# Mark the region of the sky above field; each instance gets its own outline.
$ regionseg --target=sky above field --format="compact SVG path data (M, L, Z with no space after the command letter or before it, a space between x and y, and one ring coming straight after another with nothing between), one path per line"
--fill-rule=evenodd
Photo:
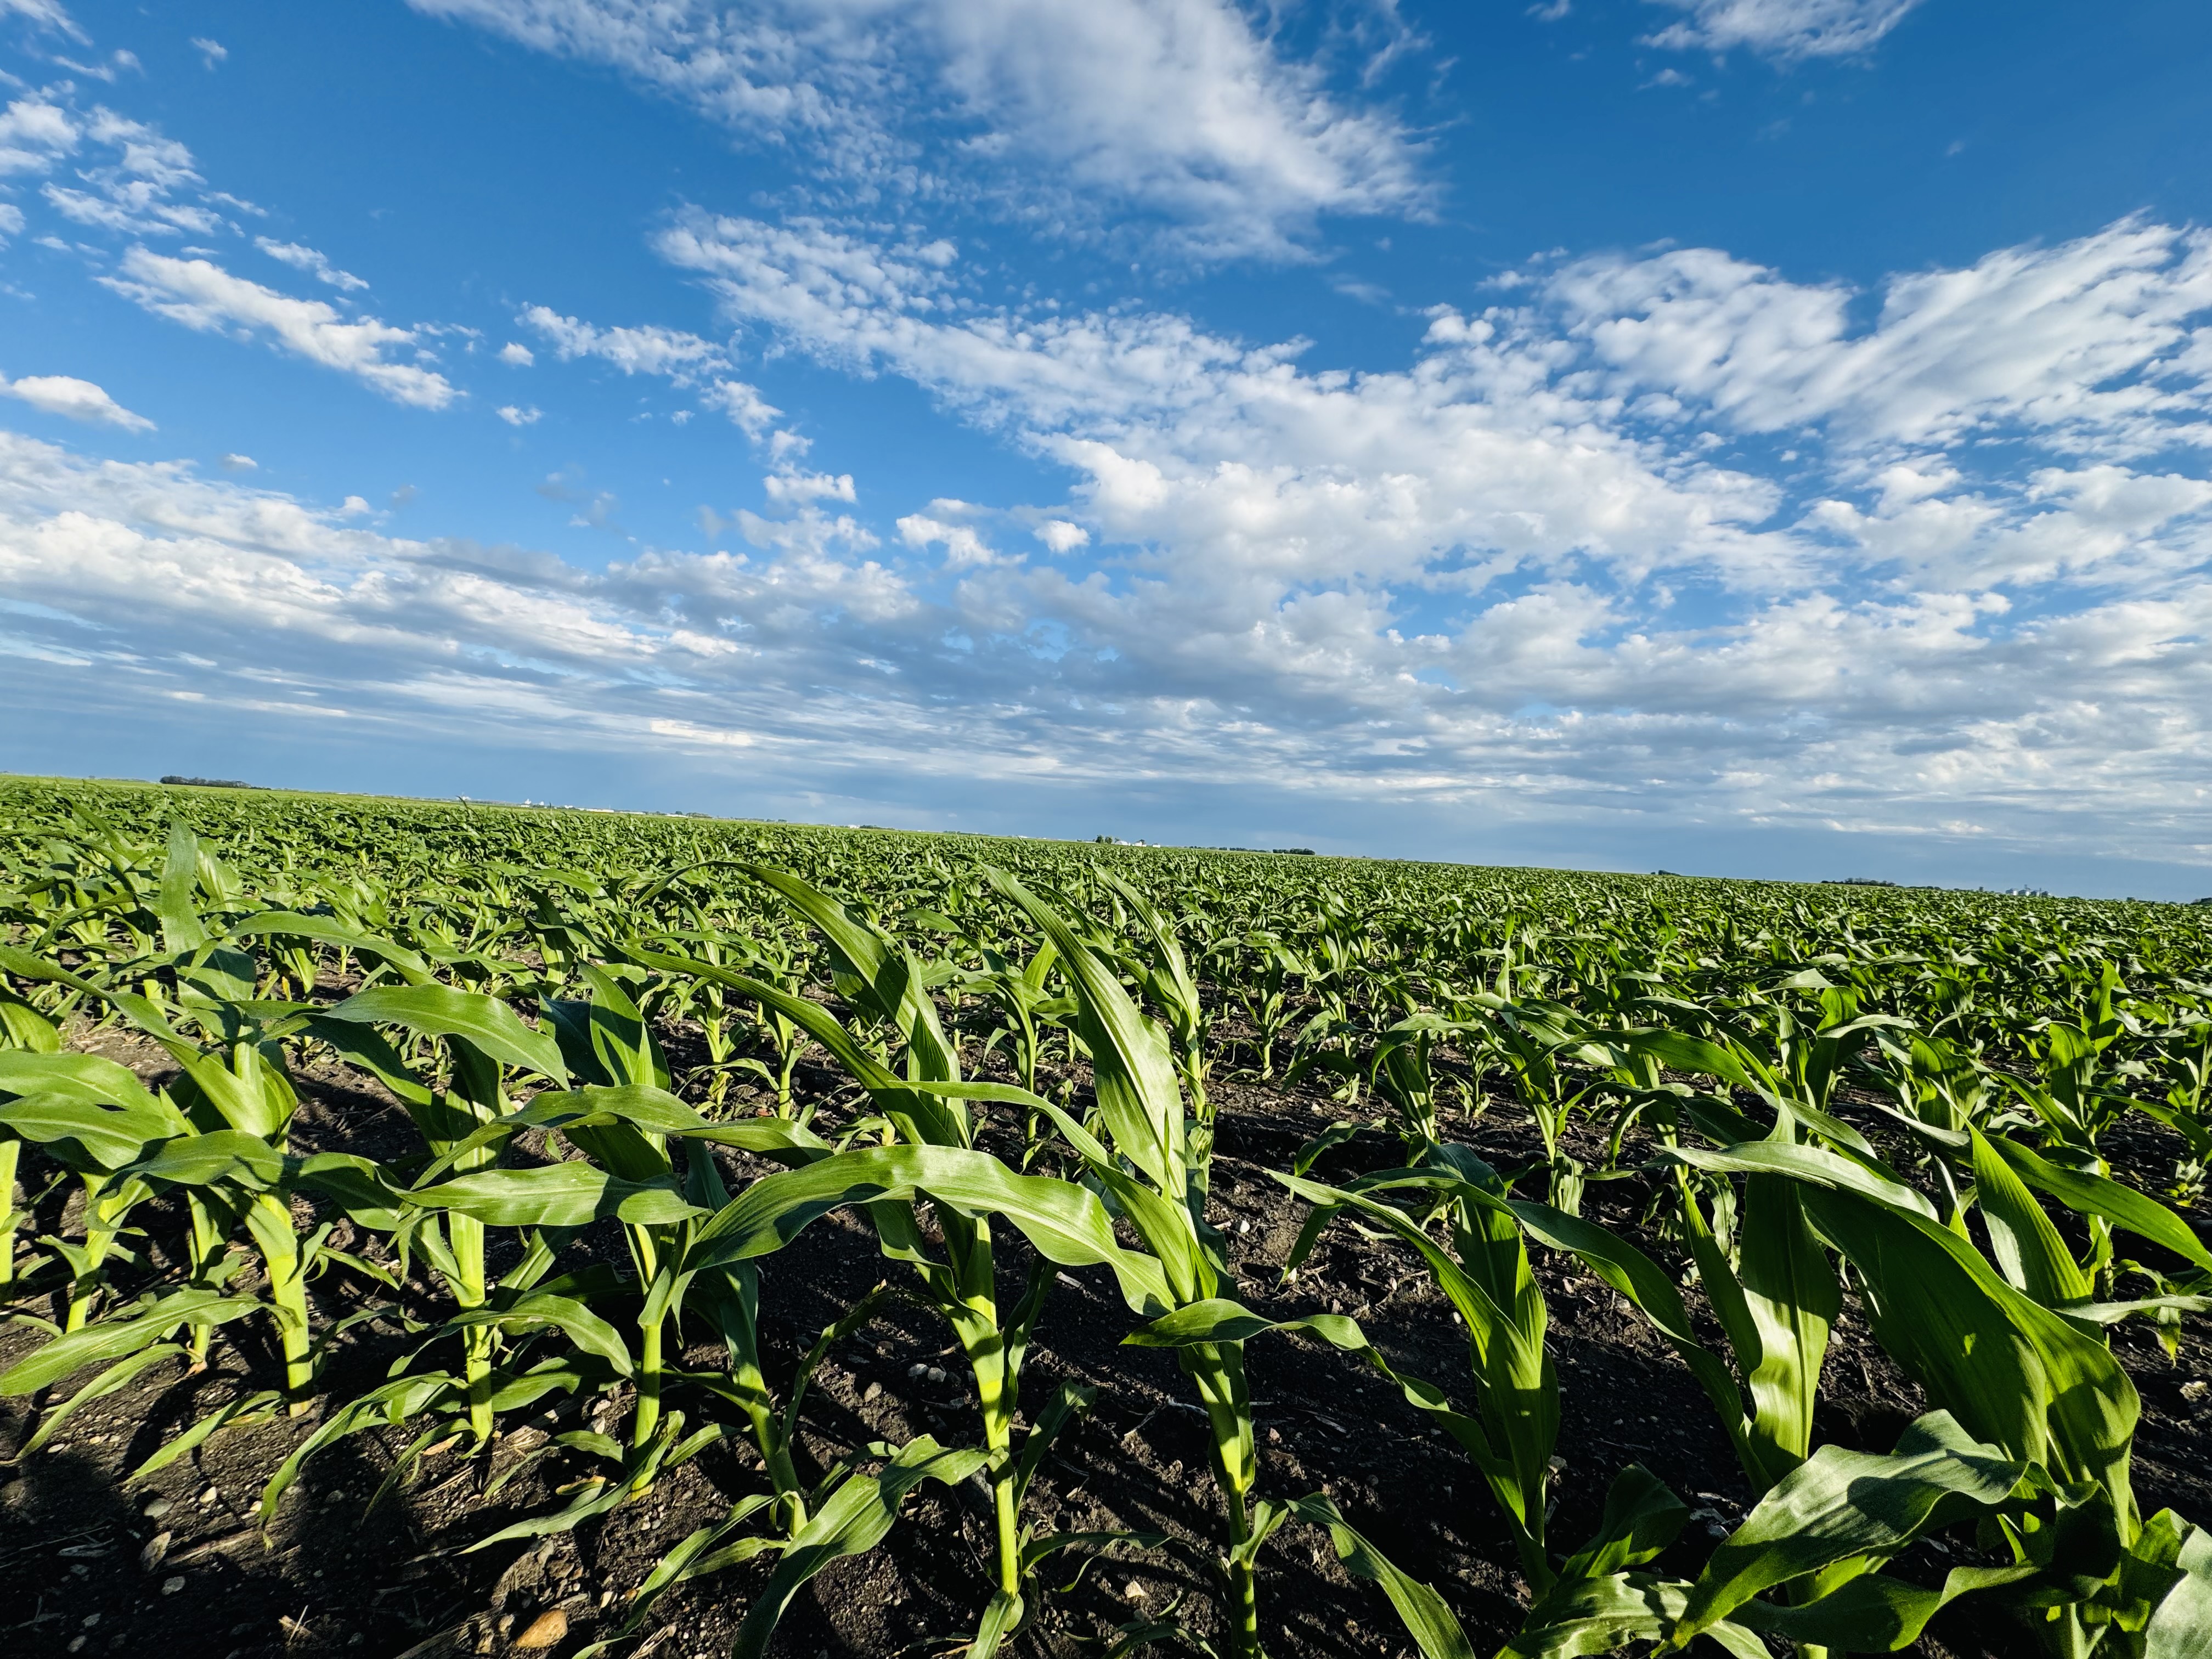
M2024 6L1996 0L335 0L140 5L0 0L0 769L707 811L757 817L1717 874L1892 878L2193 899L2212 884L2212 9L2195 0Z

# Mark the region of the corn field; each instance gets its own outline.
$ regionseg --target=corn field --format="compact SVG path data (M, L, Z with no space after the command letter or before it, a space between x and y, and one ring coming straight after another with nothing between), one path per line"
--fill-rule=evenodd
M2203 1658L2212 1642L2212 1462L2203 1190L2212 1146L2212 910L1920 890L1553 873L208 790L0 783L0 1446L10 1653L434 1654L1201 1656L1976 1653Z

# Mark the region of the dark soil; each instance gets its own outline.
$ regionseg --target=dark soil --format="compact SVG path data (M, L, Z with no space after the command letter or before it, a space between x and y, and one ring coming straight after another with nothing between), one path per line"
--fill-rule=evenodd
M568 1632L549 1652L565 1656L608 1634L628 1593L671 1546L765 1485L746 1440L732 1437L664 1478L646 1498L568 1533L461 1553L511 1521L555 1509L585 1462L542 1452L549 1432L583 1425L586 1401L516 1416L481 1455L454 1442L393 1479L416 1426L356 1436L309 1464L264 1540L252 1516L264 1483L329 1405L374 1386L408 1344L392 1323L358 1324L334 1348L314 1409L228 1431L137 1486L123 1476L184 1425L278 1374L253 1322L226 1328L210 1370L189 1376L176 1362L81 1410L47 1448L0 1471L0 1566L15 1589L0 1619L9 1659L158 1651L167 1659L337 1654L378 1659L507 1652L541 1615L558 1609ZM1025 1659L1104 1655L1119 1629L1173 1616L1202 1638L1218 1636L1212 1568L1219 1523L1203 1421L1170 1352L1121 1346L1134 1321L1102 1270L1059 1274L1022 1382L1032 1413L1064 1382L1097 1387L1097 1408L1058 1440L1030 1494L1038 1530L1156 1530L1173 1541L1048 1570L1045 1608L1012 1646ZM1440 1589L1483 1653L1518 1628L1523 1593L1495 1503L1470 1463L1372 1370L1312 1340L1273 1334L1249 1349L1266 1493L1282 1498L1325 1491L1393 1561ZM1613 1475L1641 1461L1698 1511L1662 1568L1690 1575L1748 1500L1725 1436L1687 1371L1632 1309L1572 1258L1536 1250L1564 1396L1554 1545L1571 1549L1595 1525ZM1334 1310L1357 1316L1397 1368L1466 1399L1465 1334L1410 1251L1338 1224L1291 1284L1278 1283L1305 1207L1269 1176L1342 1110L1325 1096L1223 1082L1213 1191L1244 1301L1276 1318ZM792 1604L771 1651L794 1659L945 1653L964 1644L990 1591L988 1502L976 1486L924 1486L882 1547L830 1566ZM822 1468L860 1444L929 1432L953 1445L979 1437L963 1366L933 1315L894 1301L878 1322L835 1349L805 1405L805 1447ZM1292 1522L1262 1551L1262 1630L1275 1659L1413 1652L1377 1586L1346 1576L1321 1531ZM2135 1477L2142 1507L2212 1519L2212 1353L2194 1322L2172 1364L2145 1328L2123 1327L2115 1342L2144 1397ZM833 1215L763 1267L763 1312L778 1388L822 1328L878 1281L908 1271L883 1260L860 1220ZM1819 1437L1886 1451L1921 1402L1848 1305L1826 1370ZM307 1077L295 1144L400 1158L414 1146L412 1127L373 1083L334 1073ZM636 1650L679 1659L726 1653L766 1559L684 1586L660 1603ZM1448 1127L1502 1168L1526 1160L1534 1140L1509 1098ZM1653 1188L1636 1176L1591 1185L1584 1212L1674 1259L1641 1220ZM1935 1656L2024 1651L2020 1632L1960 1618L1917 1650ZM1395 1138L1377 1129L1328 1154L1318 1173L1334 1176L1398 1163ZM319 1313L333 1322L386 1293L337 1268L313 1287ZM22 1400L0 1402L0 1446L21 1446L37 1418ZM96 1046L159 1077L159 1054L106 1033ZM0 1364L43 1340L21 1327L0 1333ZM156 1272L173 1218L143 1211ZM64 1192L40 1205L34 1233L64 1229ZM1018 1243L1002 1253L1009 1301L1026 1266ZM1899 1569L1936 1573L1959 1559L1929 1549ZM816 1097L839 1094L832 1074L806 1068L800 1082ZM619 1240L586 1234L571 1248L620 1259ZM35 1194L51 1172L27 1158L24 1183ZM2147 1140L2142 1166L2154 1177L2166 1149ZM732 1185L767 1167L727 1159Z

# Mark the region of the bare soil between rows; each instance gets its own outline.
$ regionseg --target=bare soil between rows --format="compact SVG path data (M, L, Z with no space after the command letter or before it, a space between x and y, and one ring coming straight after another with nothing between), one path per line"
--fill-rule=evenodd
M746 1442L732 1437L664 1478L646 1498L568 1534L461 1553L510 1522L554 1509L586 1462L544 1451L548 1433L584 1425L585 1401L514 1419L484 1454L451 1445L368 1508L415 1430L362 1434L310 1463L264 1540L253 1519L263 1484L329 1407L377 1383L410 1342L389 1324L357 1324L333 1349L317 1405L306 1414L231 1430L135 1486L123 1476L183 1425L281 1373L258 1326L228 1326L209 1371L189 1376L174 1363L82 1409L43 1451L15 1460L36 1419L21 1399L0 1407L0 1567L14 1587L0 1623L9 1659L159 1651L167 1659L252 1659L343 1654L357 1659L520 1653L515 1639L557 1609L568 1632L548 1653L558 1659L608 1635L629 1592L671 1546L766 1484ZM1170 1353L1121 1346L1135 1322L1103 1269L1060 1274L1038 1326L1022 1386L1031 1414L1065 1382L1097 1388L1097 1408L1058 1439L1030 1493L1039 1530L1153 1530L1172 1541L1048 1570L1042 1607L1010 1650L1026 1659L1104 1656L1121 1630L1172 1615L1202 1639L1218 1636L1212 1571L1219 1526L1203 1420ZM1283 1498L1322 1491L1401 1567L1440 1589L1482 1653L1517 1629L1522 1603L1513 1552L1480 1474L1384 1378L1315 1340L1270 1334L1248 1350L1265 1494ZM1661 1568L1691 1575L1747 1501L1726 1437L1687 1371L1635 1310L1570 1257L1535 1249L1563 1395L1553 1547L1571 1550L1595 1525L1613 1475L1640 1461L1698 1511ZM1467 1401L1465 1335L1409 1250L1337 1224L1292 1283L1278 1283L1306 1209L1269 1176L1344 1109L1322 1094L1224 1081L1212 1191L1243 1301L1273 1318L1334 1310L1356 1316L1395 1367ZM991 1518L980 1487L929 1485L877 1551L834 1564L799 1594L773 1642L777 1659L878 1659L952 1652L963 1644L990 1593ZM981 1433L949 1332L926 1310L893 1301L878 1321L835 1348L803 1407L805 1449L821 1468L871 1440L974 1443ZM2212 1350L2193 1321L2172 1363L2146 1328L2122 1328L2114 1345L2143 1395L2135 1480L2142 1507L2212 1520ZM1413 1653L1379 1588L1346 1576L1323 1533L1294 1522L1261 1553L1262 1634L1274 1659ZM830 1216L763 1264L763 1317L777 1388L823 1328L878 1282L901 1277L859 1219ZM1848 1303L1826 1364L1818 1437L1885 1452L1922 1403ZM305 1077L295 1147L405 1157L413 1129L374 1083L331 1072ZM683 1586L663 1601L635 1651L675 1659L723 1654L767 1565L756 1562ZM1504 1169L1529 1159L1535 1144L1516 1105L1504 1098L1446 1128ZM1914 1650L1960 1657L2027 1651L2023 1632L1966 1604ZM1584 1212L1674 1261L1642 1222L1654 1186L1634 1174L1589 1186ZM334 1322L387 1294L343 1268L313 1285L318 1315ZM1396 1139L1377 1129L1327 1155L1323 1177L1398 1164ZM161 1057L106 1032L98 1046L158 1079ZM1926 1547L1899 1568L1930 1579L1963 1558ZM0 1333L0 1365L44 1340L21 1325ZM1025 1263L1018 1243L1003 1250L1004 1295L1018 1295ZM2154 1137L2121 1146L2154 1175L2167 1153ZM619 1260L619 1239L594 1230L570 1248ZM64 1225L62 1188L39 1210L38 1233ZM811 1093L836 1096L838 1079L809 1066L800 1079ZM769 1167L726 1156L732 1187ZM175 1230L158 1207L140 1215L155 1242ZM38 1193L48 1173L27 1157L25 1187Z

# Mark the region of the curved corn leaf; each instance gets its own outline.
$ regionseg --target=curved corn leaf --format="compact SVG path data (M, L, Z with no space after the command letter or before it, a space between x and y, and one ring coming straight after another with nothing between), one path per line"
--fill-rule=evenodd
M497 998L434 983L394 988L378 988L356 994L320 1016L323 1019L352 1023L397 1024L425 1035L460 1038L492 1060L544 1076L557 1083L566 1081L567 1069L556 1042L550 1036L525 1024L511 1006Z
M406 1191L399 1195L407 1205L422 1208L449 1210L494 1227L577 1228L609 1217L641 1225L665 1225L702 1217L707 1212L687 1202L672 1181L634 1182L615 1177L586 1162L568 1162L533 1169L487 1169Z
M1059 913L1005 870L992 868L984 872L993 887L1016 903L1043 933L1060 955L1061 969L1075 987L1079 1004L1079 1033L1092 1058L1095 1092L1116 1149L1140 1170L1158 1191L1181 1198L1183 1182L1183 1103L1165 1033L1142 1014L1112 969L1089 948Z
M780 1249L817 1218L842 1205L909 1200L920 1193L968 1213L1001 1215L1018 1229L1042 1256L1061 1266L1106 1265L1114 1270L1126 1301L1140 1313L1168 1307L1167 1288L1157 1261L1123 1247L1115 1237L1111 1219L1095 1194L1074 1183L1052 1177L1018 1175L990 1154L954 1147L899 1145L854 1149L758 1180L698 1229L684 1267L690 1273L762 1255Z
M1432 1587L1406 1574L1345 1521L1333 1498L1318 1493L1291 1501L1289 1508L1299 1516L1328 1530L1340 1561L1352 1574L1379 1583L1425 1659L1474 1659L1474 1650L1456 1618Z
M872 1476L853 1475L836 1489L787 1545L775 1571L752 1599L732 1644L731 1659L761 1659L776 1625L792 1599L809 1580L833 1561L872 1549L887 1535L909 1492L927 1480L956 1486L982 1468L988 1455L980 1449L945 1449L925 1434L900 1448L885 1468Z
M1878 1455L1828 1444L1775 1485L1741 1526L1718 1546L1692 1588L1672 1640L1679 1646L1722 1618L1750 1619L1746 1604L1760 1593L1851 1560L1871 1565L1902 1552L1920 1538L1958 1522L1992 1514L2006 1503L2030 1465L1966 1434L1948 1412L1924 1415L1905 1431L1893 1454ZM1902 1619L1916 1604L1869 1591L1864 1601L1838 1604L1857 1618L1879 1620L1887 1607ZM1922 1624L1942 1603L1929 1602L1919 1616Z
M2100 1216L2115 1225L2175 1252L2198 1267L2212 1273L2212 1252L2179 1215L2158 1201L2106 1177L2054 1164L2024 1146L1999 1137L1988 1143L2024 1182L2045 1192L2081 1213Z
M231 925L227 931L233 938L290 937L307 939L362 955L372 956L387 963L412 986L434 983L431 967L414 952L387 939L349 927L336 917L283 911L264 911L253 914Z
M108 1364L145 1348L182 1325L217 1325L265 1309L268 1305L255 1299L228 1297L218 1290L194 1287L145 1301L135 1312L106 1319L52 1340L22 1358L0 1375L0 1396L31 1393L90 1364Z
M2100 1341L2013 1288L1970 1243L1926 1214L1923 1203L1909 1206L1883 1201L1863 1168L1816 1147L1797 1146L1788 1162L1804 1183L1806 1210L1823 1236L1849 1258L1863 1279L1877 1339L1969 1432L2026 1462L2047 1466L2063 1480L2092 1480L2109 1490L2124 1529L2132 1532L2135 1511L2128 1485L2129 1450L2140 1407L2134 1385ZM1702 1167L1724 1171L1770 1172L1776 1161L1754 1147L1680 1153Z

